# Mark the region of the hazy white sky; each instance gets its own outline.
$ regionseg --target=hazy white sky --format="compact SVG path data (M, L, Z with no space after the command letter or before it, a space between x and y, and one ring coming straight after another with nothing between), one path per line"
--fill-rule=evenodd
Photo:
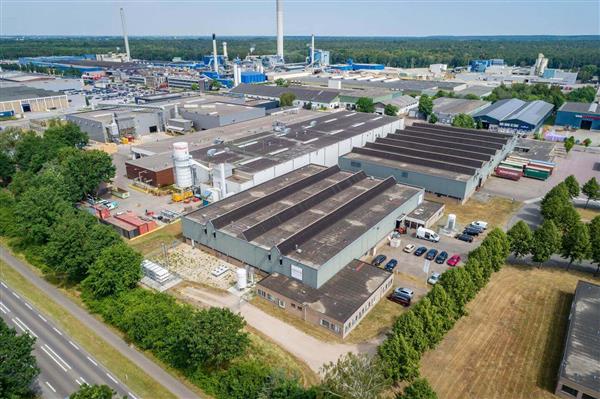
M373 36L485 35L509 35L554 34L559 35L600 34L600 0L351 0L284 0L284 32L290 35L307 35L313 32L318 35ZM119 1L89 0L0 0L1 35L120 35L119 7L125 7L129 35L207 35L214 31L219 35L275 35L275 0L123 0Z

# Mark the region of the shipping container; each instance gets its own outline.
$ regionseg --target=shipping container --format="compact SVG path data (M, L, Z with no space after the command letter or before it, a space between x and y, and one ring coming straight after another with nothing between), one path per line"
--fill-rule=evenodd
M495 175L498 177L504 178L516 181L520 180L521 174L519 171L511 170L500 168L496 168L495 171Z
M506 164L502 162L501 162L499 166L497 167L501 167L501 168L513 170L521 173L522 175L523 170L524 169L517 166Z
M540 180L545 180L549 177L549 173L545 171L535 170L536 169L527 168L524 173L524 176Z

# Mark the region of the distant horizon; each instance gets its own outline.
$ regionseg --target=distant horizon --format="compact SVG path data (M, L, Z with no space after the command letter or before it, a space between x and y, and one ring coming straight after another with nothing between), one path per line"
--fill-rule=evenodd
M417 36L393 35L317 35L314 37L327 38L391 38L414 39L445 38L547 38L596 38L600 40L600 34L539 34L505 35L501 34L493 35L488 34L484 35L473 34L465 35L438 34L440 35ZM13 35L3 35L0 40L15 38L61 38L65 37L70 38L119 38L123 36L118 34L102 35L73 35L65 34L61 35L55 34L41 34L21 35L15 34ZM212 39L211 34L202 35L133 35L129 34L129 38L205 38ZM271 38L275 39L276 35L244 35L238 34L236 35L217 35L217 38ZM283 35L287 38L302 38L311 37L310 33L305 35Z

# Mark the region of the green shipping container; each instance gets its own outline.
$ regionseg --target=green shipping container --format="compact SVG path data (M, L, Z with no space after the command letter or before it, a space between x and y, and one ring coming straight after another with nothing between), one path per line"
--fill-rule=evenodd
M548 172L544 171L527 168L526 167L524 174L525 177L527 177L542 180L546 180L549 176L550 175Z

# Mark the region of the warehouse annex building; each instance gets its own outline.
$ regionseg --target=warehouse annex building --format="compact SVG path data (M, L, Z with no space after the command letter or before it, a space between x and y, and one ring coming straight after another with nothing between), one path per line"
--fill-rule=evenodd
M392 285L392 274L355 260L366 254L394 229L397 221L417 207L423 201L424 191L419 188L397 184L393 176L382 179L370 178L362 171L354 173L340 170L339 166L325 167L311 164L187 214L182 219L183 235L189 243L236 263L252 266L269 275L258 284L259 294L279 306L343 337L347 335L368 311ZM348 303L341 299L354 296Z
M528 102L523 101L519 99L513 98L498 101L483 109L473 114L473 118L482 124L483 128L506 133L528 134L533 133L539 129L543 123L551 114L554 107L552 104L539 100Z
M558 397L574 399L600 399L600 285L580 280L577 284L569 318L563 357L559 367L558 380L555 393Z
M25 86L14 86L0 85L0 112L8 112L13 114L19 114L33 112L46 112L50 110L61 110L69 108L69 101L66 94L59 92Z
M438 119L438 123L447 124L451 124L455 116L461 114L472 115L476 113L490 105L489 101L462 99L458 98L441 97L433 100L433 112Z
M339 164L342 169L354 171L363 170L369 175L380 177L393 176L400 183L423 187L428 192L457 199L464 203L481 186L500 162L514 149L517 140L516 136L471 129L454 128L449 126L423 123L416 123L384 138L379 138L373 143L368 143L362 148L354 148L351 153L340 157Z
M555 125L587 130L600 130L600 105L597 103L589 103L565 102L557 112L555 123Z
M340 90L292 86L288 87L278 86L247 84L242 83L230 90L230 93L243 96L252 99L277 100L285 93L291 93L295 95L294 105L303 107L309 105L314 109L332 109L340 107Z

